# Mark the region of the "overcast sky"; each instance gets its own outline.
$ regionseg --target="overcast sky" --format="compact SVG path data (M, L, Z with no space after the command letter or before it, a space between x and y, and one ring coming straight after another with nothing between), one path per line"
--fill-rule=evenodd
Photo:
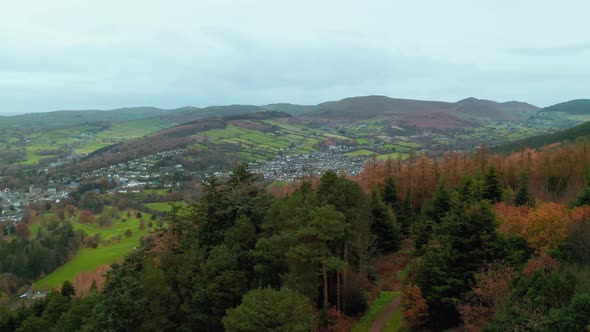
M250 1L198 0L187 1L163 0L58 0L16 1L0 0L0 113L42 112L63 109L101 109L147 105L170 108L188 105L199 106L230 104L264 104L276 102L311 104L352 96L378 94L403 98L454 101L471 96L501 101L520 100L543 106L572 99L590 97L590 1L513 0L351 1L254 0Z

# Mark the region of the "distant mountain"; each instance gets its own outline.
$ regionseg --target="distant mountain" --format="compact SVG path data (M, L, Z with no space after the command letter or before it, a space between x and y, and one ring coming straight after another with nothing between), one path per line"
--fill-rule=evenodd
M135 107L110 110L69 110L0 117L0 129L7 128L30 133L71 127L86 123L104 122L109 123L154 118L158 118L167 123L179 124L215 116L226 116L268 111L278 111L288 113L303 120L339 122L346 123L372 119L392 119L401 124L423 128L450 129L463 126L474 125L487 121L512 121L526 118L529 112L539 109L529 104L518 102L499 103L492 101L473 98L468 98L455 103L391 98L384 96L363 96L321 103L317 105L300 105L285 103L277 103L260 106L248 105L213 106L202 108L189 106L173 109L162 109L154 107Z
M60 129L78 126L87 123L98 123L96 122L108 123L121 122L154 118L158 119L166 123L179 124L215 116L225 116L265 111L268 110L259 106L247 105L230 105L228 106L213 106L204 108L200 108L189 106L173 109L163 109L152 107L141 107L123 108L111 110L66 110L43 113L34 113L12 116L0 116L0 129L4 128L23 131L28 133Z
M262 106L265 110L286 112L294 116L314 111L318 109L318 105L299 105L287 103L277 103L273 104L270 104Z
M590 115L590 99L579 99L557 104L549 107L544 108L539 111L539 114L544 113L557 112L561 112L566 113L572 115Z
M176 109L168 110L151 107L135 107L133 108L123 108L119 109L102 111L98 110L86 110L58 111L43 113L34 113L12 116L0 117L0 129L7 128L29 132L52 130L76 126L84 123L107 122L118 122L143 119L151 117L168 115L185 109Z
M467 116L498 121L516 121L527 117L539 109L537 106L522 102L512 101L500 103L493 101L482 99L478 99L471 97L454 103L456 107L456 112Z
M512 121L526 118L539 107L521 102L511 102L501 103L473 98L468 98L455 103L391 98L384 96L367 96L361 97L346 98L338 101L327 102L317 105L317 110L300 115L304 118L340 122L390 118L398 123L421 128L450 129L470 125L475 125L488 121Z

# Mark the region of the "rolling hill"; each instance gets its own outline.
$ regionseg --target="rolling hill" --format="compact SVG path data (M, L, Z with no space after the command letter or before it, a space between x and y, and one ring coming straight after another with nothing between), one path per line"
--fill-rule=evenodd
M590 140L590 122L587 122L569 129L549 134L539 135L509 143L500 145L493 150L504 152L513 152L525 147L536 149L549 146L560 143L565 143L583 139Z
M153 151L188 146L192 152L200 151L199 159L208 153L202 163L213 158L212 153L218 153L223 158L248 160L270 158L293 142L298 146L289 153L307 153L334 143L334 139L358 145L359 153L378 150L385 156L407 151L409 145L416 151L469 150L483 142L494 145L564 129L590 120L590 112L584 113L588 100L576 100L542 109L523 102L497 102L483 99L469 98L454 102L411 100L377 96L362 96L310 105L278 103L259 106L253 105L212 106L203 108L189 106L173 109L161 109L153 107L140 107L101 111L61 111L0 117L0 175L9 167L44 165L69 157L79 158L97 151L89 160L99 160L98 155L117 154L122 156L107 159L124 160ZM282 115L272 119L239 118L246 114L270 114L277 111ZM293 136L289 139L283 132Z
M455 103L436 101L427 101L391 98L384 96L367 96L348 98L337 101L327 102L317 105L317 110L300 115L306 121L324 121L338 123L342 123L376 119L392 119L399 125L407 125L419 128L450 129L465 126L480 125L489 121L511 121L527 119L538 107L522 102L512 102L500 103L492 101L473 98L468 98Z
M213 117L193 121L162 130L155 133L102 148L88 155L78 166L82 168L90 168L103 167L108 165L157 153L182 148L190 149L189 154L198 154L202 160L204 154L210 151L215 153L211 160L221 158L234 162L238 160L237 155L244 149L256 148L266 150L261 152L269 156L269 152L277 153L279 147L289 147L290 141L284 143L277 137L283 128L274 124L273 120L290 118L291 114L275 111L265 111L252 113Z
M563 113L571 115L590 115L590 99L579 99L561 103L541 109L538 114L555 113L553 112Z

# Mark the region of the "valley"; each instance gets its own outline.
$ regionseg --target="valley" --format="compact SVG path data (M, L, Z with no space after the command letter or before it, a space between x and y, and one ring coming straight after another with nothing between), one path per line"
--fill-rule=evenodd
M373 209L382 209L379 196L365 194L392 174L406 206L396 205L397 217L381 215L396 221L396 250L401 248L400 236L419 236L421 230L407 228L415 221L412 214L428 213L420 210L431 192L438 190L437 179L443 175L461 196L462 172L481 182L479 173L489 165L496 165L501 173L509 202L512 188L518 188L516 164L525 169L524 147L541 148L551 143L555 148L538 152L526 150L531 171L531 185L538 197L558 201L570 200L581 189L580 171L564 171L570 158L562 158L564 141L570 155L580 154L580 145L570 152L567 142L576 142L590 137L588 123L563 130L590 118L590 103L583 113L579 102L539 110L527 104L509 103L509 110L501 110L506 104L469 99L458 104L406 101L376 97L359 97L352 102L354 110L349 109L350 99L322 106L273 105L270 109L230 106L225 116L201 117L192 110L123 121L83 122L61 128L38 127L25 133L22 129L2 131L4 156L14 153L22 158L12 163L4 158L0 182L2 242L39 248L33 251L9 249L4 268L19 278L12 295L24 303L45 298L67 281L71 281L80 296L94 296L97 289L103 291L109 272L136 255L144 255L143 248L173 247L169 241L186 220L203 217L201 207L220 203L210 202L219 190L238 208L256 209L262 203L270 214L274 213L268 202L242 204L240 193L231 188L248 188L249 199L270 199L271 192L291 210L288 193L301 193L301 180L305 178L316 184L334 177L352 195L358 195L359 202L345 203L330 195L346 214L348 204L372 204ZM404 248L374 262L380 281L362 286L373 303L358 320L353 330L363 331L372 326L382 326L394 330L407 322L400 299L404 291L400 285L407 277L412 248L404 241ZM238 241L239 237L214 238L201 233L202 241ZM553 160L554 168L538 167L542 155ZM55 255L55 263L35 264L43 255ZM506 157L486 154L488 147L492 153L522 151ZM382 231L370 229L377 238L384 235ZM396 109L400 103L412 110ZM24 260L29 259L23 267L15 263ZM317 193L325 195L326 186ZM364 108L371 109L366 113L358 112Z

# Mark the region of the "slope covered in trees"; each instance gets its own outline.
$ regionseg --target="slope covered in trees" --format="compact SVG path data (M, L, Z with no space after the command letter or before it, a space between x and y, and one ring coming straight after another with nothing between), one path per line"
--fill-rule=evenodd
M534 136L529 138L510 143L504 144L493 149L497 151L508 152L514 152L519 150L524 146L533 149L537 149L549 145L559 143L570 142L578 140L587 140L590 136L590 122L587 122L569 129L550 134Z
M541 109L538 113L555 112L560 112L569 114L574 115L579 115L586 114L590 113L590 99L577 99L561 103Z

